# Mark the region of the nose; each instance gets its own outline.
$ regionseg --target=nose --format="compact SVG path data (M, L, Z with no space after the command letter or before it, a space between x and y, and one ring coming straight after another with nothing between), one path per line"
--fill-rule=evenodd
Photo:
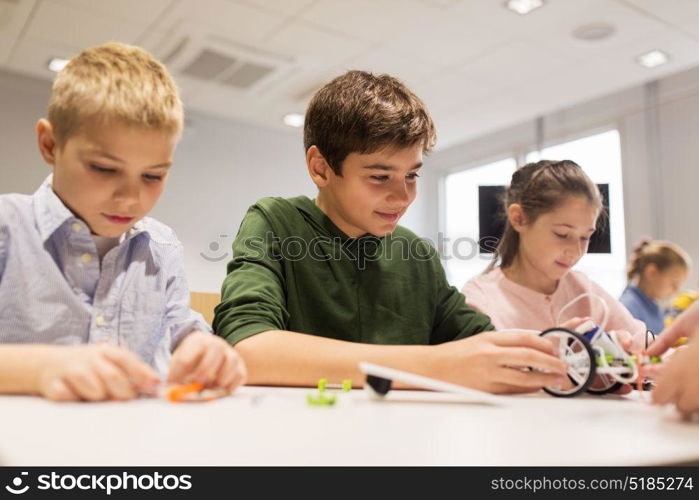
M575 241L575 240L568 245L566 249L567 253L575 259L579 259L586 251L586 242L579 240Z
M119 183L119 184L113 195L113 199L122 207L130 207L138 204L140 197L140 188L137 182L127 179Z
M411 191L412 188L403 180L397 180L392 186L389 194L388 201L391 202L396 202L406 204L410 203L412 194Z

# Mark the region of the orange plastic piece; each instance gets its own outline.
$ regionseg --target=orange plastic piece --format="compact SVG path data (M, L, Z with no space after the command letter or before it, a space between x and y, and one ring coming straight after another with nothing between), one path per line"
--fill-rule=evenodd
M188 400L191 400L189 395L200 392L204 389L204 385L200 383L188 383L186 384L176 385L170 388L167 392L167 396L169 401L176 402L180 402Z

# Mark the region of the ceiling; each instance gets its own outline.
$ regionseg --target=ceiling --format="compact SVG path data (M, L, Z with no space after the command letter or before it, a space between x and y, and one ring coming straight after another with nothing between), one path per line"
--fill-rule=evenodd
M115 39L145 47L167 63L180 86L186 108L287 131L281 117L290 112L303 112L311 93L322 83L350 68L390 73L404 80L427 104L435 120L439 137L439 148L624 88L642 83L699 64L699 0L547 0L545 6L523 17L503 8L504 0L9 0L0 0L0 68L46 79L54 77L46 65L51 57L71 57L82 48ZM570 34L577 26L600 21L614 25L615 33L608 39L593 42L577 40ZM652 49L660 49L670 55L670 62L650 70L640 66L634 58Z

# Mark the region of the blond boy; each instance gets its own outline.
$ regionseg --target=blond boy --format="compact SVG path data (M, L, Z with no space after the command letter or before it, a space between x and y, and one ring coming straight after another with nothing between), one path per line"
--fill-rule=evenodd
M153 391L159 382L199 381L209 386L232 390L245 379L245 366L235 351L212 332L201 316L191 310L183 266L183 248L170 228L146 216L162 194L183 124L183 111L174 82L163 65L139 48L111 42L82 52L67 65L54 82L47 118L37 121L38 149L53 171L33 195L0 195L0 393L31 393L58 400L130 399L145 391Z

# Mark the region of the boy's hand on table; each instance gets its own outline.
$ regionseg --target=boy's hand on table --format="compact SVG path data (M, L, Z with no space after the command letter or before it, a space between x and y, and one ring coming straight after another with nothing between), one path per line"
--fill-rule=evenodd
M553 343L535 333L518 330L508 330L482 333L467 338L438 345L442 366L438 367L443 380L493 393L517 393L532 392L547 386L561 385L567 378L567 364L557 357Z
M200 331L195 331L186 336L175 350L170 363L169 383L177 383L198 382L207 387L221 388L231 392L237 387L245 383L247 374L244 362L232 346L221 337Z
M107 344L93 344L77 346L56 346L51 352L48 360L41 369L38 375L37 386L39 393L46 398L59 401L76 401L80 400L97 401L110 399L125 400L137 397L140 390L145 391L152 390L159 381L154 371L136 355L123 348Z

